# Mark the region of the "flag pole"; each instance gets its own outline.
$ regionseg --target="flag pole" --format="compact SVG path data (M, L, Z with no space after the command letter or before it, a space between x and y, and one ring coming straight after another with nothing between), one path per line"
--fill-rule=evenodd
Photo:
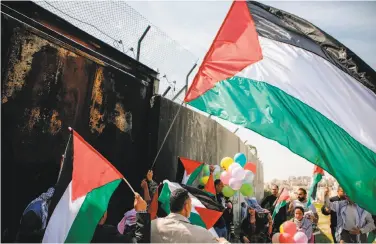
M73 129L70 127L68 127L68 129L70 133L67 144L66 143L66 147L63 156L62 154L62 159L61 159L62 161L60 167L59 173L58 175L57 182L59 181L62 171L64 165L64 161L66 157L66 155L70 141L73 133Z
M128 181L124 178L123 179L124 181L129 187L133 193L135 196L136 194L136 193Z

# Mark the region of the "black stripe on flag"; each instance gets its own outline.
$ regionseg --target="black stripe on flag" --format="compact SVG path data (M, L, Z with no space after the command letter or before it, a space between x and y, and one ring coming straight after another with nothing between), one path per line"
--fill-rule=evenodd
M216 201L215 196L211 196L207 193L197 188L189 186L182 184L180 184L180 186L186 189L190 193L198 199L207 209L214 210L222 212L224 211L224 207Z
M334 38L308 21L287 12L253 1L248 1L247 4L254 21L258 34L263 37L273 40L289 44L309 51L325 59L357 80L376 94L376 72L358 56L344 45Z

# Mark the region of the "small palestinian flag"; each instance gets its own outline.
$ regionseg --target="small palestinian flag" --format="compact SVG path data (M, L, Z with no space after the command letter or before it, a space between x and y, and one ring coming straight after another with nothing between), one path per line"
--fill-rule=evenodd
M306 20L285 11L253 1L234 1L186 94L184 101L189 105L204 112L249 129L288 148L289 150L313 163L319 158L317 164L336 178L350 198L366 210L376 215L376 185L375 181L376 163L376 72L351 50L330 35Z
M204 166L204 164L200 162L196 161L181 157L178 157L178 159L183 166L184 166L185 170L182 182L182 184L188 185L192 185L194 181L195 181L202 170Z
M204 190L208 193L212 195L216 195L215 185L214 184L214 179L212 171L209 176L208 182L207 183L204 188Z
M161 204L161 208L168 214L170 213L170 196L173 191L179 188L184 188L189 191L189 195L192 201L192 209L191 214L189 219L192 224L197 225L203 227L207 229L216 237L217 235L213 227L216 222L222 215L224 208L205 192L193 187L177 183L171 182L166 180L162 183L164 184L158 200Z
M158 190L159 187L158 186L154 194L148 209L148 211L150 215L150 219L153 220L157 218L158 206L158 199L159 195Z
M287 205L287 201L288 202L290 201L290 197L289 193L287 189L283 188L281 192L279 197L277 199L274 204L275 206L272 216L272 219L276 218L275 217L278 213L281 208Z
M63 168L55 189L55 193L51 201L49 210L52 214L49 220L43 239L43 243L77 243L75 242L87 243L91 242L93 235L98 223L107 209L110 198L123 177L121 173L99 153L80 136L77 132L72 131L72 139L68 141L66 156L63 163Z
M318 184L321 180L324 174L324 170L318 166L315 165L314 167L312 181L311 186L308 193L308 201L307 206L309 206L313 203L311 202L316 199L317 188Z

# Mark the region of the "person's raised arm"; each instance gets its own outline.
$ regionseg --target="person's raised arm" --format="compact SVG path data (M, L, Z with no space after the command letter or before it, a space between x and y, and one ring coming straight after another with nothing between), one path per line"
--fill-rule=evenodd
M145 200L138 194L136 194L135 197L134 203L134 207L137 213L136 216L136 226L135 237L138 243L150 243L151 239L151 224L150 215L147 211L147 204Z

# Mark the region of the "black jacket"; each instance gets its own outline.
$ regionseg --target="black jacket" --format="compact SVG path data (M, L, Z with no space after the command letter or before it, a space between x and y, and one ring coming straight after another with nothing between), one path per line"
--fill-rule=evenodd
M109 225L98 225L95 232L91 242L94 243L150 243L151 237L151 228L150 213L136 213L136 228L135 232L129 232L124 235L120 234L115 226Z
M279 230L280 225L286 221L287 219L287 205L283 207L282 207L276 215L273 221L273 229L278 230ZM274 205L273 207L274 202L276 201L277 197L273 195L269 195L263 199L260 205L261 205L261 207L269 210L272 215L275 207Z
M331 214L331 227L336 227L337 225L337 216L336 212L332 211L328 212L325 210L325 204L321 209L322 214L327 215ZM337 196L330 198L330 202L334 202L343 200L345 199L341 199Z
M223 228L226 227L226 222L223 216L223 214L217 221L214 226L215 227L219 228ZM216 195L215 198L218 203L223 206L224 201L224 197L222 193L220 193Z

